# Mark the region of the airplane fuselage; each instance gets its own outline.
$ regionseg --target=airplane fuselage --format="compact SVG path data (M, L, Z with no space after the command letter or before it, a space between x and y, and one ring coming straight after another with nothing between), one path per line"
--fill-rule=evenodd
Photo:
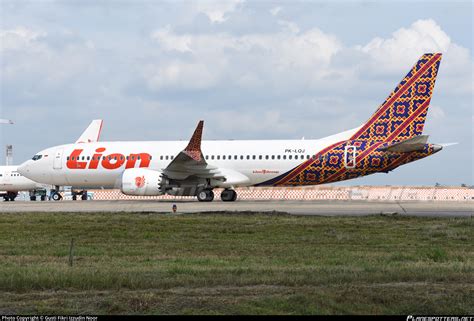
M385 146L383 142L352 141L347 140L357 129L349 131L317 140L237 140L203 141L201 148L207 163L220 169L225 169L237 172L248 178L245 182L233 186L280 185L314 185L348 179L383 171L389 171L402 164L430 155L435 151L427 144L425 150L414 153L391 153L377 151L377 147ZM28 161L21 167L25 174L38 182L62 186L72 186L78 188L120 188L122 173L128 168L144 168L157 171L165 170L176 155L186 147L187 141L138 141L136 142L103 142L70 144L53 147L40 152L41 159ZM35 164L35 171L29 171L30 164Z

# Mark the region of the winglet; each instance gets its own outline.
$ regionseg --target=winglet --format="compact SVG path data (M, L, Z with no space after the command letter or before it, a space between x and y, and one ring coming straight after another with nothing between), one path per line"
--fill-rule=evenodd
M184 150L185 153L190 157L196 161L201 161L202 157L201 147L201 143L203 128L204 121L202 119L198 124L187 146Z
M93 120L87 128L82 134L76 142L77 143L90 143L99 141L99 139L103 123L103 120L99 119L95 120Z

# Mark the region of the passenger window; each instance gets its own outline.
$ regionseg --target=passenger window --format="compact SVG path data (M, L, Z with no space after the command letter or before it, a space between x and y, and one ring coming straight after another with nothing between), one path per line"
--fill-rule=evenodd
M237 160L238 158L238 156L236 155L234 155L234 160Z
M206 154L205 159L208 160L209 158L208 154L207 156Z
M150 155L149 159L152 160L152 156Z
M277 159L280 160L281 159L281 155L277 155Z
M256 155L253 155L252 158L254 161L256 159Z
M211 155L211 160L214 160L214 155Z
M222 157L223 160L226 160L226 156L224 154Z
M283 155L283 159L286 160L286 155Z
M231 160L232 158L231 154L230 156L229 154L228 159Z
M220 155L217 155L217 160L220 160Z
M140 160L141 159L139 155L137 158L137 160Z
M292 155L289 155L289 159L291 160L292 159Z
M174 158L174 156L170 156L170 159L173 160Z
M246 158L248 161L250 159L250 155L247 155Z
M242 156L241 154L240 159L243 160L244 158L243 154Z
M267 155L265 155L265 159L268 160L269 158L269 156Z
M70 157L68 155L67 158L68 162L70 159Z
M165 160L168 160L168 156L164 157L167 159Z
M262 155L259 155L259 160L262 160Z
M275 155L272 155L271 158L273 161L275 159Z

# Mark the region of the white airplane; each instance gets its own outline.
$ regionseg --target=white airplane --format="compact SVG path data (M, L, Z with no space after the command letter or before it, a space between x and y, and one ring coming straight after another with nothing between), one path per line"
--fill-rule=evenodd
M406 76L366 123L360 127L318 140L259 140L239 141L233 140L201 141L204 121L200 121L189 143L178 141L96 142L68 144L45 149L19 167L19 172L36 181L54 185L70 185L77 189L98 188L120 188L123 193L129 195L176 195L197 196L199 201L213 201L213 188L225 188L220 197L224 201L235 201L237 197L234 188L244 186L288 186L324 184L381 172L388 172L401 165L429 156L441 150L443 146L427 143L428 136L422 134L424 124L432 94L442 54L424 54Z
M20 174L17 170L17 166L0 166L0 197L3 197L5 201L14 201L20 191L30 191L30 200L36 200L36 195L37 191L45 189L43 185L35 182L27 178ZM45 200L46 198L45 194L41 196L41 200Z

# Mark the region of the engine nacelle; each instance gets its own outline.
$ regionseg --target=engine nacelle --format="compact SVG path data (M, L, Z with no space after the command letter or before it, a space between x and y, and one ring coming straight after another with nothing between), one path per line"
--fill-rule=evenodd
M162 172L158 171L141 168L131 168L124 171L122 175L121 189L122 193L127 195L142 196L156 196L164 194L161 189L162 179Z

